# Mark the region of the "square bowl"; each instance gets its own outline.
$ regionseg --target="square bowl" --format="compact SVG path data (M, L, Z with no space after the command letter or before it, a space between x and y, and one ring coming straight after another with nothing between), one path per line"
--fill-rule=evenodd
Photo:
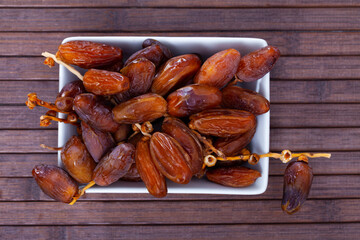
M142 48L142 43L145 39L150 38L156 39L168 46L175 56L190 53L197 53L201 55L204 60L217 52L225 49L232 48L239 50L242 56L268 45L264 39L250 38L233 38L211 37L159 37L155 36L137 37L127 36L129 37L72 37L64 39L63 43L75 40L83 40L103 43L119 47L123 50L124 58L125 59L135 52ZM269 158L264 158L256 165L250 167L259 171L261 175L252 186L241 188L236 188L228 187L216 184L209 181L205 178L201 179L193 178L189 184L183 185L168 181L168 193L185 194L218 194L241 195L256 195L265 192L268 183L269 167ZM256 132L250 144L250 151L256 153L261 154L269 152L270 111L257 117L257 127ZM95 186L87 190L87 193L147 193L147 190L143 182L131 182L119 181L106 187ZM256 91L269 100L270 91L269 87L270 81L269 73L262 78L254 82L240 84L242 87ZM58 130L58 146L62 147L71 136L76 134L76 128L70 125L60 123ZM65 84L78 79L64 67L60 65L59 78L59 91ZM62 166L59 151L58 158L58 165ZM83 72L84 74L84 69L77 69Z

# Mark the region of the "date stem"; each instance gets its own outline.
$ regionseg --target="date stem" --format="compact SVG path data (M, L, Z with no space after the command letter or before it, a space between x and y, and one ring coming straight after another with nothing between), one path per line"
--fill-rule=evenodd
M83 187L75 197L74 195L72 202L69 203L69 205L73 205L82 195L84 195L86 190L90 188L94 185L97 184L93 181L89 182L84 188Z
M214 147L208 140L196 131L194 130L192 130L192 131L201 142L213 152L217 155L218 155L218 157L223 159L226 158L225 154L219 150ZM210 156L209 154L208 156Z
M28 99L25 103L26 105L29 109L33 109L34 107L39 106L44 107L49 109L60 113L69 114L69 112L62 111L58 109L55 105L42 100L38 98L36 93L29 93L28 95Z
M52 116L46 115L44 115L40 116L40 126L41 126L45 127L50 125L51 124L51 120L54 121L60 122L68 124L71 124L75 126L79 126L79 124L77 122L78 119L76 115L72 114L69 114L67 118L65 119L60 118Z
M41 146L42 148L54 151L60 151L64 148L60 147L54 147L48 146L44 144L40 144L40 148Z

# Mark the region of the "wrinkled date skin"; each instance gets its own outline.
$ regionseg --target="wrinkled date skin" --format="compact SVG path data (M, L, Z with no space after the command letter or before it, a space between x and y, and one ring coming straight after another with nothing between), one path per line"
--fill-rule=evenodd
M196 130L205 135L210 135L220 137L233 137L244 133L255 127L256 123L256 117L252 113L245 111L241 110L227 109L212 109L210 110L206 110L197 114L191 116L190 119L189 127Z
M125 141L128 137L132 131L131 125L125 124L120 124L118 129L113 135L114 138L117 143L123 141Z
M85 145L95 162L99 162L102 157L111 149L115 146L115 142L113 138L109 132L104 132L97 129L93 128L83 121L81 121L81 123L82 137Z
M119 180L134 182L138 182L141 181L141 178L139 173L137 169L136 163L134 162L131 166L127 173Z
M135 147L129 143L122 143L117 146L110 152L104 156L96 167L93 176L93 180L97 185L102 186L107 186L117 181L127 173L134 162Z
M281 207L286 213L291 214L297 212L306 200L309 194L311 188L313 177L313 172L311 167L306 162L298 161L296 162L291 162L287 167L284 174L284 180L283 195Z
M154 39L145 39L142 45L143 49L144 48L148 47L152 45L158 45L160 47L164 54L167 59L169 59L173 57L173 55L169 48L165 45L158 41Z
M186 152L176 140L172 137L164 133L157 132L152 135L150 142L150 150L152 158L157 168L165 177L174 182L182 184L186 184L190 181L192 176L192 172L188 164L190 161L189 156Z
M153 81L151 89L152 92L163 96L167 94L172 90L181 87L189 81L196 73L200 69L201 61L197 55L193 54L187 54L183 55L177 56L170 59L164 64L156 75Z
M112 133L116 132L119 127L118 123L114 121L111 109L110 107L102 103L101 99L95 95L90 93L84 93L76 96L74 100L74 109L80 118L91 126L99 130L104 131L112 132Z
M218 184L231 187L246 187L251 185L255 182L257 178L261 177L261 175L259 171L244 167L238 166L235 166L231 167L223 167L207 170L206 175L207 179Z
M83 83L86 90L97 95L112 95L120 93L126 91L130 88L130 82L129 78L125 76L120 73L103 70L93 69L89 69L85 74L83 79Z
M222 102L222 106L225 108L231 108L248 111L256 115L260 115L265 113L269 111L270 107L270 102L260 94L254 91L247 89L242 88L238 86L228 86L222 90L223 95Z
M32 174L36 181L39 186L45 194L54 199L61 202L68 203L72 201L73 197L78 191L78 186L76 183L64 170L57 166L41 164L42 165L37 165L32 169Z
M104 44L87 41L70 41L60 45L57 52L56 57L60 59L65 63L75 65L85 69L100 67L114 64L122 60L123 56L121 49L116 47Z
M130 63L124 68L120 72L130 79L130 87L128 91L122 93L116 94L116 98L119 102L123 102L148 92L150 88L155 74L156 68L154 64L150 61L145 58L141 58L135 60Z
M220 89L228 84L230 80L234 77L239 65L240 59L240 54L237 50L233 49L227 49L213 55L205 61L200 70L196 75L193 81L198 84L212 86Z
M145 58L149 60L153 63L154 63L157 68L164 60L165 58L165 56L160 46L155 44L142 49L136 52L129 57L125 63L125 67L133 61L139 58Z
M197 174L201 171L203 163L202 156L202 147L199 141L193 132L180 120L175 118L168 117L164 119L162 126L162 131L177 140L184 149L188 154L190 158L190 162L187 164L189 165L193 175Z
M73 111L73 102L75 97L80 94L86 92L85 88L82 81L81 80L77 80L66 84L58 94L55 101L55 105L59 110L67 112Z
M256 131L256 124L253 128L246 132L238 136L227 138L219 138L214 142L213 146L217 149L222 152L227 156L235 156L239 154L243 148L245 148L251 141Z
M268 46L248 54L241 58L239 66L236 73L237 77L241 80L246 82L250 82L255 81L261 78L271 70L280 56L280 52L278 48L270 46Z
M150 151L150 141L149 137L144 137L137 143L136 150L135 159L139 174L140 174L141 178L149 192L152 195L159 198L167 196L167 186L165 178L161 172L157 168L152 158Z
M90 182L92 178L93 171L97 165L87 150L85 145L78 136L72 136L67 142L63 148L61 152L61 159L68 173L79 183L84 184Z
M142 123L148 121L152 121L163 116L166 112L167 108L167 103L165 99L160 96L156 94L149 93L134 98L130 100L120 104L116 106L113 110L114 119L119 123L131 124L138 123Z
M220 105L222 98L222 94L220 90L214 87L204 85L200 85L194 84L179 89L172 93L167 97L168 107L168 113L173 116L180 117L185 117L202 111L208 109L215 108Z

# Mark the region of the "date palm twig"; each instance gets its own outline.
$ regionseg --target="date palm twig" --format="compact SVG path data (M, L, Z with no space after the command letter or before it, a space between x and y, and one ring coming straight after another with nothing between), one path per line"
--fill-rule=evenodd
M37 106L41 106L53 111L66 114L68 114L71 112L66 112L59 109L53 104L51 103L49 103L38 98L36 93L30 93L29 92L27 101L25 102L26 106L30 109L32 109Z

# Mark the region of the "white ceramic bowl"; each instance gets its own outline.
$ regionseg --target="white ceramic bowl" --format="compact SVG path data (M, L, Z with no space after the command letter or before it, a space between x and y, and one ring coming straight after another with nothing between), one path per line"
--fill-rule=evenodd
M148 38L155 38L169 47L175 56L188 53L198 53L205 59L217 52L225 49L232 48L239 50L242 56L248 53L268 45L265 40L253 38L231 38L209 37L158 37L154 36L138 37L130 37L74 37L66 38L63 43L74 40L85 40L103 43L119 47L123 49L125 59L135 52L142 48L142 42ZM260 160L259 164L250 167L259 170L262 176L251 186L243 188L237 188L227 187L207 181L206 178L200 179L193 178L189 184L183 185L168 181L168 193L187 194L220 194L243 195L254 195L264 193L268 185L269 162L268 157ZM250 145L251 152L261 154L269 152L269 144L270 112L257 117L258 122L256 133ZM126 182L120 181L106 187L95 186L86 191L90 193L147 193L147 190L142 182ZM257 91L269 100L269 74L255 82L249 83L242 83L242 87ZM59 124L58 139L58 144L61 148L71 136L76 134L76 130L73 126L64 124ZM59 89L69 82L77 80L75 76L62 66L60 66L59 77ZM58 164L62 166L59 152L58 160Z

